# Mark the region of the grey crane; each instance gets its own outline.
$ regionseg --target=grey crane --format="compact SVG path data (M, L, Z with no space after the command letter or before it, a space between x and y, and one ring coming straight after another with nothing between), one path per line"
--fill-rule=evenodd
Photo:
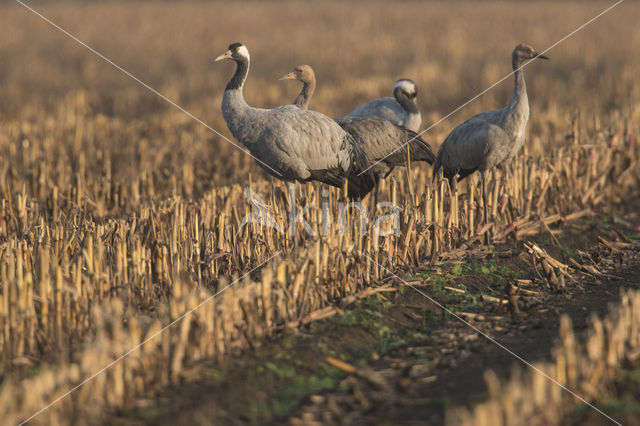
M295 67L293 71L283 76L278 80L300 80L303 84L301 91L292 104L302 109L307 109L316 87L316 81L315 74L311 66L307 65L301 65L296 67Z
M418 132L421 122L421 115L417 107L416 99L418 92L416 84L411 79L400 79L395 82L392 92L394 97L384 97L373 100L355 109L346 116L351 117L379 117L388 120L397 125L401 125L415 132Z
M529 116L529 107L522 65L524 61L536 58L545 59L549 58L536 52L532 47L524 44L518 44L512 54L512 67L514 71L514 88L508 104L505 108L486 112L477 115L456 127L446 138L440 148L434 167L434 179L438 170L442 167L444 176L450 180L457 174L460 180L477 170L481 172L485 222L487 221L486 185L485 180L487 170L505 163L512 159L524 145L526 126Z
M431 165L435 162L435 156L430 145L416 132L395 124L385 119L376 117L347 117L337 118L336 122L346 131L351 134L366 156L368 162L375 165L370 169L378 183L379 179L384 178L397 166L405 165L407 160L405 149L397 149L405 144L409 151L409 156L412 161L426 162ZM412 139L410 145L405 143Z
M396 149L409 140L414 139L415 143L408 145L410 158L414 161L424 161L431 165L435 160L435 156L429 144L412 130L392 122L387 119L374 116L348 116L336 118L336 122L345 130L350 133L361 147L370 163L377 163L371 169L376 177L376 181L387 176L392 171L394 167L404 165L406 160L405 151ZM315 89L316 84L315 73L309 65L300 65L279 80L297 80L303 83L303 87L293 104L302 108L306 107ZM406 86L407 79L397 81L396 86L403 86L407 90L417 91L415 88L411 89Z
M271 109L254 108L248 105L243 96L243 87L249 71L250 57L247 47L241 43L232 43L226 52L219 56L215 60L231 59L236 63L235 73L226 86L222 102L222 115L232 135L245 146L263 169L275 177L288 182L297 181L303 182L316 180L341 188L347 178L350 197L361 198L371 190L375 183L371 174L357 174L368 166L366 157L349 133L344 130L332 119L318 112L301 109L292 105L282 106Z

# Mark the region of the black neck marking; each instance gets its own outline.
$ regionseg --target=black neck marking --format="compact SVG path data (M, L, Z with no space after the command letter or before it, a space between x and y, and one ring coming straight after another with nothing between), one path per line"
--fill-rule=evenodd
M249 60L242 58L244 59L237 60L236 63L237 66L234 75L228 83L225 90L235 90L240 89L243 85L245 80L248 73L249 65Z

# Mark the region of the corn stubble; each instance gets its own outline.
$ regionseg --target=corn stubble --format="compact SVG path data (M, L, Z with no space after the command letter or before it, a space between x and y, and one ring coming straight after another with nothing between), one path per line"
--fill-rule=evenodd
M128 187L115 185L107 172L81 170L74 173L67 164L44 162L55 145L45 140L31 139L28 153L34 157L29 178L16 176L20 161L17 144L9 142L17 163L7 162L0 180L3 196L0 212L3 219L0 272L3 284L0 305L0 362L6 371L47 360L57 367L21 381L7 377L0 395L0 409L18 419L41 406L63 390L137 344L196 305L244 271L259 265L280 249L284 253L256 273L246 277L164 333L43 414L43 419L65 418L65 411L118 405L157 386L179 380L182 369L198 360L224 355L259 344L261 338L340 297L344 297L375 284L397 265L410 269L482 236L487 228L482 219L482 199L476 176L457 184L438 178L431 184L431 170L413 167L406 179L403 172L382 183L379 197L399 206L399 232L392 234L394 219L374 220L392 212L382 209L362 226L363 211L346 208L343 190L311 184L299 185L293 202L285 184L264 179L253 179L251 191L261 195L280 230L254 222L242 225L243 217L256 212L246 199L246 190L238 185L209 189L198 199L175 195L163 200L155 197L144 173ZM493 172L489 180L489 209L496 240L539 233L541 224L570 218L589 209L615 207L637 183L639 150L632 135L604 133L599 137L559 147L546 157L521 155L510 166ZM290 202L297 214L310 205L303 218L314 234L307 233L300 222L291 235ZM406 181L412 182L415 196L411 196ZM343 224L335 216L343 208ZM21 139L10 133L9 140Z
M104 89L73 91L64 86L64 96L26 104L0 127L0 369L3 373L0 401L4 422L15 423L33 413L232 282L231 287L37 417L36 423L59 424L93 418L107 407L119 407L164 385L179 382L187 369L199 360L223 357L259 345L262 339L341 298L375 286L393 270L411 270L444 254L479 242L490 227L495 241L530 236L561 220L572 220L593 211L614 211L640 179L637 133L638 111L625 107L634 67L622 46L595 32L602 49L620 59L621 70L606 69L602 76L588 72L562 86L557 75L534 75L527 67L532 104L545 107L534 107L527 147L513 163L488 175L490 224L485 223L478 175L458 183L432 177L430 168L416 165L396 172L379 186L379 201L389 201L399 208L397 233L388 206L371 215L373 198L364 201L367 213L348 207L343 189L297 184L294 200L284 184L267 178L249 159L173 110L164 110L133 88L125 87L88 58L83 63L86 80L114 82L117 97ZM382 57L396 58L398 49L425 53L403 70L434 93L423 96L421 108L427 125L501 75L497 57L483 60L474 88L458 87L468 69L462 61L478 53L456 35L428 55L415 39L374 40ZM209 38L196 32L210 26L200 6L180 5L172 12L193 22L185 35L168 41L165 54L194 74L190 83L162 82L166 94L189 94L190 109L199 112L218 104L224 80L208 81L206 64L193 65L177 45L197 40L191 51L210 55L211 45L226 46L231 41L221 38L233 23L221 21ZM319 67L320 85L316 99L318 110L334 110L334 115L351 110L353 98L345 85L365 100L387 92L389 71L370 58L350 32L335 35L349 44L351 54L335 70ZM402 22L397 8L378 5L352 23L363 31L381 19ZM277 227L242 221L258 209L247 201L247 186L262 199ZM269 74L258 69L277 69L273 59L257 55L249 86L272 84ZM413 25L422 25L420 19L440 21L442 13L463 6L434 3L423 13L411 13ZM249 96L259 104L282 103L282 88L273 85ZM499 105L509 87L470 106L468 115ZM246 30L255 52L269 51L257 21ZM602 84L601 102L594 108L594 98L578 90L597 77ZM0 87L4 103L21 101L15 90L26 85L17 75L13 88ZM439 141L462 118L456 115L427 134ZM171 29L160 9L138 4L130 12L153 16ZM356 85L345 70L362 62L371 64ZM637 295L623 299L623 309L639 323ZM514 41L496 41L507 32L517 33L517 26L507 26L491 37L509 53ZM45 69L51 64L22 50L12 55ZM303 217L314 235L297 222L292 233L290 214L292 206L297 216L308 205ZM256 5L265 16L295 13L295 7L279 12L272 7ZM11 21L18 12L7 8L7 29L27 38ZM154 78L162 74L157 57L150 54L149 71ZM234 16L234 5L216 5L216 16ZM136 37L151 47L154 36L145 26ZM254 273L234 281L278 252L283 252ZM558 361L577 363L571 352L559 353ZM207 117L214 128L224 129L220 116ZM483 410L496 410L497 389L494 397ZM146 112L133 120L126 114L139 109ZM61 51L60 56L79 61L75 53ZM563 382L581 387L578 375ZM586 62L598 62L594 52L586 52ZM59 15L65 8L49 6L48 12ZM68 18L82 20L80 8ZM560 12L582 6L558 6ZM526 19L537 20L535 7ZM547 383L529 387L537 393ZM99 28L89 34L100 41ZM46 32L34 27L34 37ZM470 422L469 413L456 414ZM292 24L285 18L283 33ZM119 6L98 5L108 11ZM554 401L561 397L550 387ZM443 74L432 67L450 70Z

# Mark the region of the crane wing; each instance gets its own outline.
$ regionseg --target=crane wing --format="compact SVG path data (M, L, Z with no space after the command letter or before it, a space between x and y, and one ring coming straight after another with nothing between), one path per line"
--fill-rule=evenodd
M434 167L436 172L442 167L444 176L450 179L457 174L462 179L477 170L483 170L494 165L494 160L499 152L495 148L501 146L500 142L508 138L503 129L496 124L500 110L486 112L474 117L456 127L447 137L441 146Z
M388 97L384 97L373 100L355 109L343 118L356 117L376 117L388 120L394 124L399 125L403 125L406 115L406 113L402 107L394 98Z
M314 111L291 108L280 110L272 110L269 119L269 125L265 127L259 139L265 150L271 151L277 156L295 158L304 164L307 170L323 170L336 169L345 172L349 170L351 161L349 147L343 143L346 135L342 129L328 117Z
M365 153L366 157L371 163L382 160L387 166L391 167L404 164L406 160L406 147L409 148L412 161L425 161L431 165L435 160L435 156L429 144L420 136L414 132L383 119L377 118L366 118L347 117L336 120L344 130L351 134Z

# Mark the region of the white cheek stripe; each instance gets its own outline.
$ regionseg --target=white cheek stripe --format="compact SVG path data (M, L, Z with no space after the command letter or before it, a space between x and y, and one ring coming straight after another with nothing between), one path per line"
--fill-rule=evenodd
M238 53L244 57L249 57L249 53L247 48L245 48L247 47L243 45L238 48Z

